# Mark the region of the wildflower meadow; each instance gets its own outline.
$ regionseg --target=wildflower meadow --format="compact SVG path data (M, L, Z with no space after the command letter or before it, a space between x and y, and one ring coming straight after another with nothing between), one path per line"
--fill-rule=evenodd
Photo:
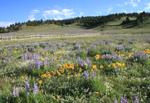
M28 45L8 46L0 49L0 67L1 67L0 72L0 103L57 103L99 103L148 103L150 100L150 81L149 77L150 71L150 52L149 43L142 40L142 47L136 40L134 43L130 43L130 41L110 40L102 40L98 38L92 38L94 39L64 40L58 40L58 42L54 41L36 43Z

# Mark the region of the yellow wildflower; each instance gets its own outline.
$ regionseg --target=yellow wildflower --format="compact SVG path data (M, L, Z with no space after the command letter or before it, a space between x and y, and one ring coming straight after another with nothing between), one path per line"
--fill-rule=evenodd
M145 54L150 54L150 49L147 49L145 50L144 51Z
M23 76L20 77L22 78L20 79L25 80L25 77Z
M100 59L101 57L98 53L95 57L96 60Z
M92 65L92 69L90 70L95 71L96 71L97 67L97 65Z
M39 80L38 83L41 84L44 82L41 80Z
M117 63L113 63L110 65L114 68L124 68L125 67L125 63L115 62Z
M105 67L102 65L100 65L100 68L103 69Z
M65 68L61 68L58 70L60 73L64 73L65 70L63 69Z
M125 63L122 63L122 67L125 67Z
M117 62L116 63L117 67L121 67L123 65L121 63Z
M127 54L129 55L128 56L129 58L132 57L133 53L132 52Z
M117 67L116 63L112 63L112 67L114 68L118 68Z
M46 78L48 76L46 74L42 74L41 77L42 78Z
M74 69L74 64L70 64L70 68L73 69Z
M54 76L56 73L53 71L50 72L51 76Z
M50 72L49 74L48 72L46 75L46 78L50 78L51 76Z

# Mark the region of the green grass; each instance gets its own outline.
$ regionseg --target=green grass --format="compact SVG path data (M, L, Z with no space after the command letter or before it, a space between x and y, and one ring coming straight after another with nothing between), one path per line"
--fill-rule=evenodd
M93 33L96 31L92 30L88 30L78 27L80 26L72 25L60 26L52 24L43 24L45 25L33 26L26 26L24 25L21 30L20 30L16 32L12 32L7 34L6 32L6 34L4 33L5 34L1 33L0 35L7 36L7 35L16 36L22 36L26 35L24 36L37 35L65 35L80 34L89 33Z
M65 103L71 102L80 103L112 103L116 97L118 101L123 95L126 96L129 102L131 101L133 95L137 95L142 103L149 101L148 90L150 84L149 79L149 75L150 71L149 68L150 58L145 60L141 59L137 62L137 61L126 56L121 60L102 60L104 59L96 60L95 55L99 54L101 55L107 53L111 54L116 53L115 48L119 45L124 45L126 50L120 50L119 52L124 54L133 53L139 52L149 48L149 41L150 35L148 34L101 34L98 33L94 34L83 34L72 36L58 36L60 37L53 36L50 38L43 38L21 39L2 41L0 43L1 48L0 55L1 58L0 63L1 68L0 71L0 78L1 76L0 85L0 103L10 102L15 103L23 102L32 103L32 102L47 103L49 102L54 103L64 102ZM42 74L53 71L57 71L62 64L69 63L77 64L77 57L82 58L85 62L88 57L92 64L97 66L96 76L93 78L91 73L91 66L86 65L82 67L77 65L75 70L73 70L70 74L69 70L61 75L57 74L53 77L48 79L40 77ZM30 68L29 64L33 62L22 59L22 56L27 53L32 54L37 54L41 56L39 60L43 61L47 58L50 63L47 67L41 67L39 70L35 67ZM126 63L126 68L122 68L121 71L114 71L114 68L109 67L110 63L121 62ZM43 81L42 85L38 83L39 90L40 90L38 94L33 94L33 85L36 81L37 84L39 80ZM15 97L12 94L14 87L21 88L19 96ZM26 80L30 82L30 93L28 96L26 93L25 84ZM90 75L89 79L85 79L83 73L85 71L89 71ZM80 68L83 69L79 74ZM76 76L77 73L82 76ZM103 68L99 67L103 64ZM71 73L74 73L76 73L72 75Z

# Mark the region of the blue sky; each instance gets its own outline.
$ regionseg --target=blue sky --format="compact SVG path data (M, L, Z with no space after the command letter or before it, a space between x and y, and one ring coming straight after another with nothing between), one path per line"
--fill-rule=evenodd
M1 0L0 7L0 26L6 26L12 23L17 22L23 22L28 20L49 19L63 19L75 17L80 16L85 16L106 15L111 13L128 12L138 12L145 11L149 12L150 10L150 0Z

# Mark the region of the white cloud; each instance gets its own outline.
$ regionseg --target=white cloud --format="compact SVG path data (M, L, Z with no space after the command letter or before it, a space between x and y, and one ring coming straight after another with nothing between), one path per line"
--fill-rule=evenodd
M150 10L150 2L146 4L145 10Z
M125 1L124 5L129 5L133 7L137 7L138 5L141 1L142 0L130 0L126 2Z
M38 19L39 18L43 19L42 18L46 19L50 19L59 20L70 18L77 16L81 16L80 17L84 15L84 13L82 12L76 12L72 9L65 8L63 9L52 9L38 10L36 9L31 11L29 15L28 16L28 20L32 20L31 21Z
M32 10L31 13L36 14L36 13L40 13L40 10L36 9L34 10Z
M31 20L32 21L36 19L35 15L36 17L36 14L40 13L40 10L34 9L36 10L33 10L31 11L29 17L28 15L28 20Z
M125 1L125 2L121 4L117 4L116 6L121 7L128 6L137 7L141 1L142 0L129 0Z
M64 9L60 10L56 9L51 9L47 10L44 10L42 15L43 15L45 19L49 19L49 18L57 20L65 19L66 18L70 18L74 16L75 14L74 10L70 9Z
M0 27L6 27L12 25L10 24L14 24L14 22L2 21L0 21Z

